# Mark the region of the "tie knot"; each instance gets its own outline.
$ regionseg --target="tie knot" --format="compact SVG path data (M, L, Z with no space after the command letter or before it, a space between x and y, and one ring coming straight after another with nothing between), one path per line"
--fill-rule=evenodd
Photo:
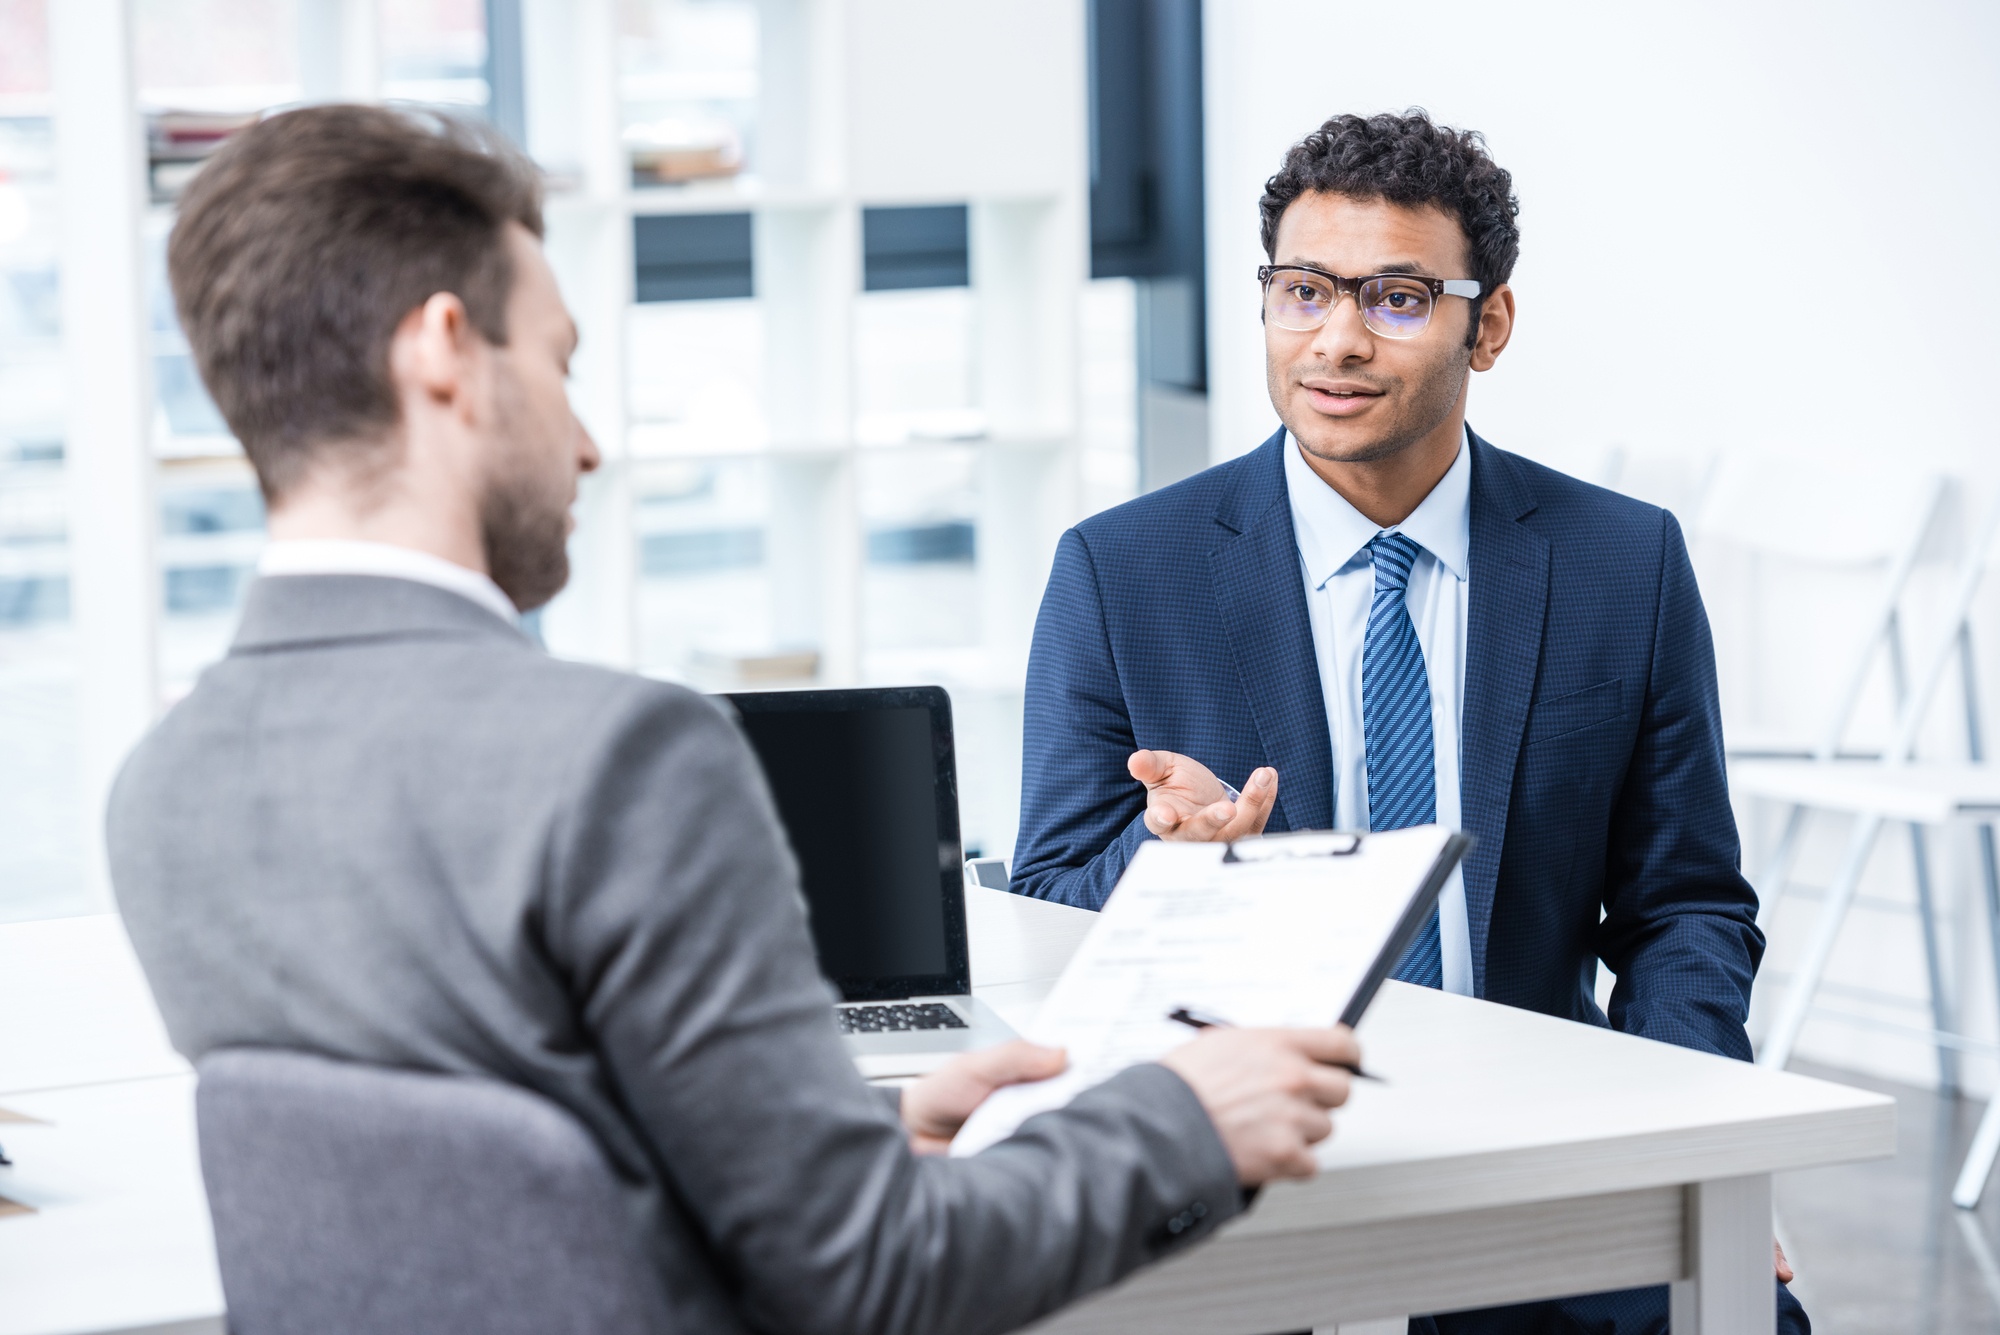
M1375 589L1378 596L1385 591L1403 592L1406 588L1414 562L1421 548L1416 542L1402 533L1379 533L1368 545L1375 573Z

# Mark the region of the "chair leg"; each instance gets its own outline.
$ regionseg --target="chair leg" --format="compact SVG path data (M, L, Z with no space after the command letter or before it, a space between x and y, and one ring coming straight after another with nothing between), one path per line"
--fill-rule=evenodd
M1996 1093L1985 1110L1954 1188L1952 1198L1955 1205L1968 1210L1976 1208L1984 1192L1996 1159L2000 1154L2000 1093ZM1994 830L1990 824L1979 826L1982 880L1996 971L1996 979L2000 979L2000 851L1996 850Z
M1925 951L1934 1028L1941 1034L1953 1032L1952 998L1946 986L1931 877L1929 871L1925 833L1922 825L1912 822L1908 826L1923 943ZM1935 1044L1941 1094L1949 1096L1957 1091L1957 1053L1951 1046L1941 1041Z
M1762 873L1754 883L1758 899L1758 920L1760 927L1768 922L1773 909L1784 896L1793 855L1807 815L1807 807L1796 804L1790 807L1783 829Z
M1782 1070L1788 1063L1875 842L1885 821L1878 815L1858 816L1847 850L1827 892L1805 952L1757 1060L1760 1066Z
M1963 1164L1952 1194L1953 1203L1961 1209L1971 1210L1977 1207L1989 1179L1996 1157L2000 1157L2000 1095L1988 1103Z
M1995 971L1996 985L2000 985L2000 849L1996 849L1995 831L1991 824L1982 824L1978 830L1981 858L1981 874L1989 927L1989 942Z

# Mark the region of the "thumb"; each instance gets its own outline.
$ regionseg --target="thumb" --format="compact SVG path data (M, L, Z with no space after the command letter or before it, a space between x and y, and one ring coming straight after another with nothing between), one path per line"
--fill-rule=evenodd
M1017 1039L979 1052L974 1074L996 1087L1010 1084L1046 1079L1061 1073L1067 1066L1066 1050L1043 1046Z
M1128 760L1128 771L1135 780L1152 787L1166 780L1172 772L1172 753L1149 750L1134 751Z
M1327 1028L1301 1028L1284 1031L1289 1044L1310 1060L1324 1064L1342 1063L1360 1065L1361 1052L1353 1030L1342 1024Z

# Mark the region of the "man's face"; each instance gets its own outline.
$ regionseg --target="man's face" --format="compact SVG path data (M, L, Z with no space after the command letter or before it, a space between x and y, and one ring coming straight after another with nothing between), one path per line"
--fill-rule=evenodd
M1471 355L1466 343L1476 303L1448 296L1441 299L1428 325L1413 339L1389 339L1368 330L1354 298L1341 297L1325 324L1313 331L1289 331L1265 320L1268 390L1280 418L1308 453L1331 462L1365 462L1393 456L1437 430L1458 407L1466 386ZM1276 234L1274 264L1306 264L1347 278L1403 271L1445 279L1471 278L1465 239L1457 220L1439 210L1309 191L1292 202L1281 217Z
M531 610L548 602L568 581L567 543L579 476L598 466L598 450L570 407L565 380L578 337L540 245L525 228L510 223L507 240L514 271L507 313L507 344L495 349L488 466L480 509L483 540L490 576L521 610Z

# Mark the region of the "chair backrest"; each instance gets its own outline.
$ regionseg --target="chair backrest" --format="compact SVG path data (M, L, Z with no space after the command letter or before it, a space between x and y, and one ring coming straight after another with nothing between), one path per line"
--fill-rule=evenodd
M200 1060L197 1108L201 1155L232 1335L457 1335L667 1333L668 1309L657 1267L648 1263L632 1214L594 1140L570 1114L535 1094L496 1081L391 1070L273 1049L221 1049Z
M1897 731L1885 756L1892 763L1902 763L1912 758L1927 716L1945 676L1955 661L1961 673L1969 758L1977 762L1985 759L1977 699L1977 673L1972 660L1971 621L1975 600L1988 574L2000 560L2000 490L1994 490L1984 513L1970 534L1959 568L1950 614L1930 651L1918 658L1913 688L1899 710Z
M1773 452L1745 452L1726 455L1717 462L1690 527L1699 537L1725 540L1757 551L1808 563L1841 566L1891 565L1916 550L1929 528L1944 490L1944 477L1895 459L1874 466L1844 460L1839 464Z
M1592 480L1605 487L1671 511L1685 523L1698 514L1719 466L1715 455L1683 450L1672 453L1643 452L1615 445L1604 452Z
M1813 754L1824 761L1836 757L1860 700L1877 650L1882 648L1899 710L1906 693L1900 609L1907 584L1936 522L1948 487L1942 475L1891 463L1866 467L1847 462L1836 468L1774 453L1744 453L1723 458L1714 471L1691 529L1697 539L1720 540L1766 555L1817 566L1881 572L1875 599L1856 603L1852 645L1839 678L1842 683L1813 745Z

